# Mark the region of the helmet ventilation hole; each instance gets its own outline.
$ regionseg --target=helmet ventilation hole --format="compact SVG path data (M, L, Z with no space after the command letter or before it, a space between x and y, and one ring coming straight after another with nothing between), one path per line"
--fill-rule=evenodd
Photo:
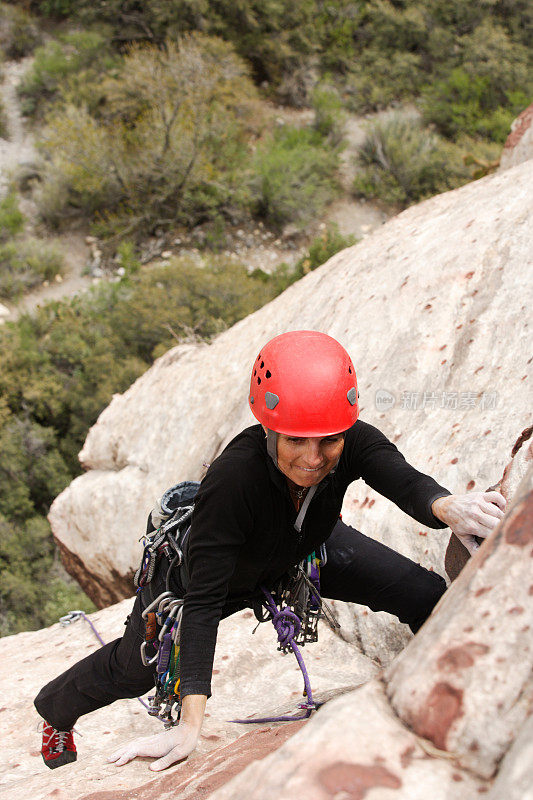
M255 368L254 373L254 378L257 374L257 371Z
M264 361L262 361L260 365L260 368L263 369L264 365Z
M350 365L348 368L349 373L352 374L352 368Z
M257 377L257 384L260 385L261 383L261 378L259 377Z
M268 380L271 376L271 373L268 369L265 374L265 376Z

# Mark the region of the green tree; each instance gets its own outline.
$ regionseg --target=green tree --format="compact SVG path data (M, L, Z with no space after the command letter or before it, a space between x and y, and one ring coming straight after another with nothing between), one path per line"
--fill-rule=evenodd
M120 75L104 82L106 102L98 117L71 105L51 116L41 145L50 164L41 190L40 207L46 222L57 225L65 213L85 215L97 222L99 232L111 232L120 237L135 236L180 223L193 225L217 209L227 211L241 202L242 171L246 158L246 137L255 100L254 91L243 64L228 45L219 40L196 36L183 39L177 47L171 43L165 51L152 47L134 47L125 58Z

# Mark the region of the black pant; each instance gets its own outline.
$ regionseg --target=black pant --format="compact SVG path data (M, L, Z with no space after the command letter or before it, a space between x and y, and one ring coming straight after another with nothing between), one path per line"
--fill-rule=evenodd
M324 597L363 604L375 611L383 610L396 615L416 632L427 618L447 587L444 579L391 549L348 526L339 520L326 543L327 563L321 570L321 592ZM154 686L154 671L152 667L144 667L140 657L140 646L144 638L144 622L141 617L143 609L164 590L164 574L162 570L137 596L123 636L89 655L43 687L35 700L35 705L39 714L58 730L68 730L73 727L78 717L111 703L120 698L131 698L144 694ZM240 608L228 603L222 616L228 616ZM177 595L180 587L172 586Z

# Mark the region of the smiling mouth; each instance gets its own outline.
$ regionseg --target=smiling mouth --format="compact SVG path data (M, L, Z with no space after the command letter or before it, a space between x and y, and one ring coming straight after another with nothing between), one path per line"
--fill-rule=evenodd
M319 471L324 468L325 464L321 466L316 468L309 468L299 467L299 469L300 469L307 472L312 472Z

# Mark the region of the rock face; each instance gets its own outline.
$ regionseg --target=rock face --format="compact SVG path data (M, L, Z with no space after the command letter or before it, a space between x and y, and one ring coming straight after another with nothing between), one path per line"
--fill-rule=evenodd
M36 690L28 672L45 680L95 646L89 627L62 629L58 627L1 639L3 696L8 704L0 710L4 734L1 796L15 800L54 798L58 800L129 800L134 797L191 800L291 800L298 795L313 800L364 800L369 793L374 800L451 800L473 800L483 794L490 800L531 800L533 783L532 732L533 678L533 590L530 565L533 554L533 468L530 464L500 524L455 581L419 633L387 670L377 675L374 663L322 626L319 645L306 648L305 655L317 700L343 693L326 704L306 722L243 728L223 720L255 710L260 714L286 713L298 696L302 680L292 658L276 653L271 625L261 625L252 643L249 636L255 621L247 610L222 622L216 654L213 692L198 751L184 763L152 778L145 761L138 760L120 769L105 763L105 757L126 736L139 736L159 726L135 701L122 701L85 717L78 725L85 736L77 741L82 755L78 762L50 773L42 764L38 752L31 699ZM130 600L92 615L93 622L108 640L118 634Z
M524 162L533 157L533 103L514 120L511 127L511 131L504 145L500 161L500 170L505 170Z
M455 492L485 488L499 479L516 432L530 423L532 333L530 324L533 233L531 224L533 160L429 200L402 213L358 245L344 251L208 345L182 345L168 352L122 396L116 396L90 432L80 457L87 473L74 481L57 499L50 512L51 524L69 568L100 607L124 596L140 555L138 540L155 499L169 486L182 479L199 479L204 467L238 431L253 421L246 402L250 366L263 343L282 331L301 328L324 330L339 339L351 354L358 372L363 419L380 427L397 444L408 460ZM446 533L425 530L359 481L347 494L343 513L345 521L442 573ZM389 630L390 620L375 623Z
M2 705L0 712L4 741L0 766L0 797L12 800L37 800L52 797L56 800L77 800L87 797L110 800L157 797L175 797L198 800L228 781L253 761L278 747L305 723L245 726L229 722L233 718L298 713L297 705L301 698L303 682L294 655L280 655L276 648L276 634L271 624L264 624L251 636L257 623L251 612L245 611L221 622L213 675L213 696L209 701L200 743L194 754L187 762L157 778L149 771L146 760L135 761L122 770L105 762L106 756L129 739L158 732L163 728L136 700L120 701L83 717L76 725L79 759L77 763L51 772L43 763L40 754L40 735L37 731L38 715L31 703L40 686L99 646L88 624L80 620L63 629L59 624L40 631L24 633L0 639ZM318 644L303 648L303 654L317 701L324 700L370 679L378 668L355 647L342 641L325 626L321 626ZM122 634L124 620L132 605L131 599L91 615L90 619L104 640L109 641Z
M429 740L439 749L452 752L462 767L483 778L491 778L530 714L533 706L533 588L530 559L533 554L533 465L521 483L505 519L466 567L440 602L439 613L435 613L385 674L387 696L400 719L418 735Z

